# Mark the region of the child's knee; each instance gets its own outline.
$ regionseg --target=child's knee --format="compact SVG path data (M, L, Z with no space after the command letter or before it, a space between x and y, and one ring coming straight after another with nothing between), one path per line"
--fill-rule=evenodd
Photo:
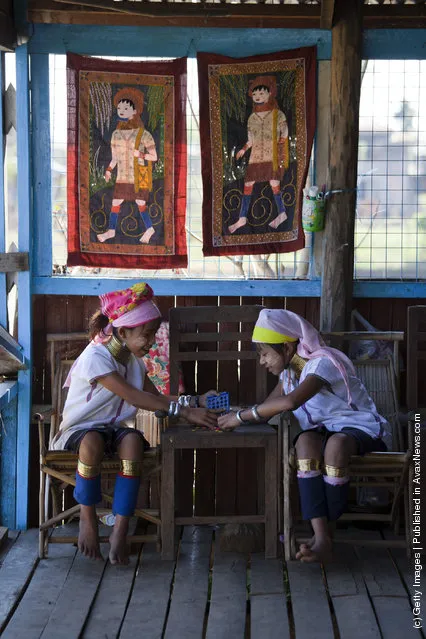
M137 432L132 432L125 435L122 440L119 447L119 454L122 459L129 459L140 460L142 459L144 447L142 438Z
M326 446L324 455L325 463L330 464L335 466L346 465L351 455L356 454L356 450L357 448L355 439L351 436L343 433L334 433L329 439Z
M103 457L104 451L104 442L103 438L100 433L95 431L86 433L82 440L80 444L79 451L79 457L82 458L83 457L95 463L99 463Z
M296 453L298 458L313 457L317 457L321 455L321 441L316 433L304 432L298 438L296 444Z

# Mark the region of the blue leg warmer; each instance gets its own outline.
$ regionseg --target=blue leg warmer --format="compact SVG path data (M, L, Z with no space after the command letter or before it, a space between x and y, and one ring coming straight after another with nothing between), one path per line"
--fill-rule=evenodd
M325 492L327 504L328 515L329 521L335 521L345 512L348 499L349 487L349 481L339 485L334 485L324 481Z
M98 503L102 500L101 489L101 475L99 474L93 477L89 478L82 477L77 471L76 474L76 484L73 495L76 501L81 505L90 506Z
M116 478L114 493L114 497L112 509L114 515L119 515L128 517L133 515L137 500L140 481L140 476L126 476L121 473L119 473Z
M298 483L301 506L302 516L303 520L310 520L314 518L327 517L327 505L322 474L318 474L317 476L305 478L298 477Z

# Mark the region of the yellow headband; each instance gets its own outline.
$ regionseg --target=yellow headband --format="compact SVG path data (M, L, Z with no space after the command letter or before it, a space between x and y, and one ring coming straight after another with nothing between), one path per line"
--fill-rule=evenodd
M284 335L270 329L265 328L257 326L255 326L252 336L252 341L254 342L268 344L279 344L289 342L295 342L299 340L296 338Z

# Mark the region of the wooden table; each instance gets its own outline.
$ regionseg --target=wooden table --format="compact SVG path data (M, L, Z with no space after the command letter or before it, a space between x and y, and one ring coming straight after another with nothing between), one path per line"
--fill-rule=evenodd
M277 464L277 432L271 426L264 424L241 426L230 432L220 432L204 430L188 425L172 426L162 433L161 442L162 467L161 476L161 534L163 559L173 559L175 552L174 541L176 525L220 524L233 523L265 523L265 558L273 558L277 557L277 491L278 487ZM264 513L255 515L238 515L175 517L175 451L183 449L225 449L228 448L264 448L265 495L264 500Z

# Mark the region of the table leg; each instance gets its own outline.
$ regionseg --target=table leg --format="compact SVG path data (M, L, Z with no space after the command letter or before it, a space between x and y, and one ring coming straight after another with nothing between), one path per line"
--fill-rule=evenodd
M277 554L277 490L278 486L277 465L277 440L269 437L265 447L265 558L276 558Z
M164 437L162 445L161 486L161 509L160 513L161 521L161 537L162 559L166 560L170 560L174 559L175 553L175 480L175 450L173 446L166 443Z

